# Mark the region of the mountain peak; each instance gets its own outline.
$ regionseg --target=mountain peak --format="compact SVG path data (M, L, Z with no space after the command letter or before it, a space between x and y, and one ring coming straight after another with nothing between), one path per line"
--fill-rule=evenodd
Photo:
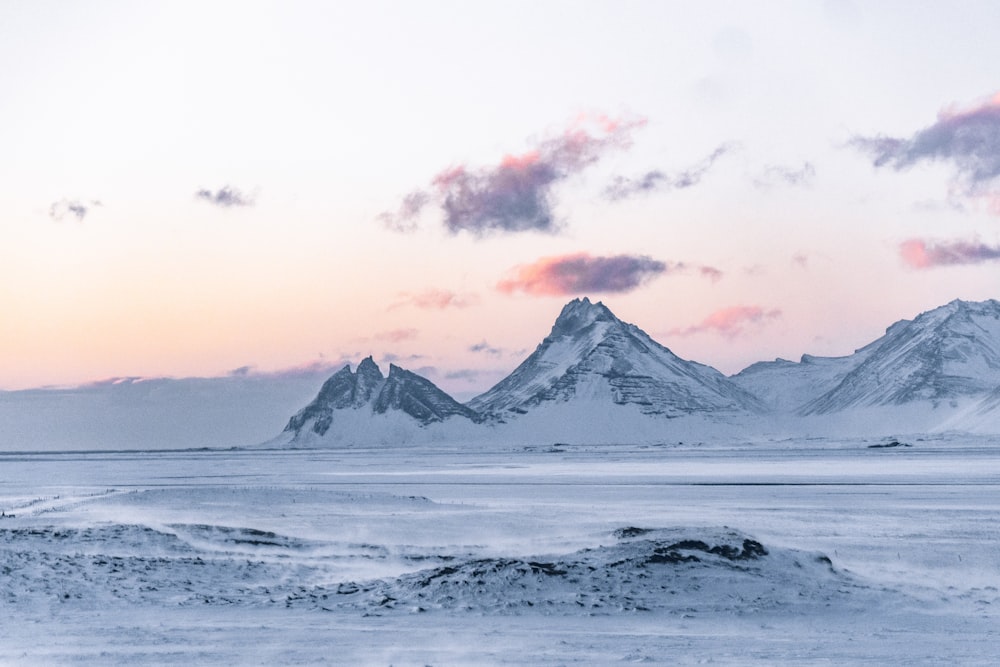
M555 337L573 334L586 328L598 321L618 321L613 313L601 302L592 303L586 296L581 299L574 299L565 305L556 320L551 333L551 337Z
M958 298L944 305L920 314L914 321L919 321L925 319L943 319L954 315L963 314L977 316L1000 316L1000 302L990 299L983 301L965 301Z
M347 365L329 378L313 401L290 419L285 431L294 433L296 438L307 432L323 438L337 420L346 420L346 428L352 423L351 414L364 413L375 415L390 413L400 413L414 420L420 427L456 416L479 422L479 415L460 404L425 378L390 363L388 377L384 376L371 355L360 362L354 374ZM338 430L335 438L350 435ZM307 433L305 437L314 437Z
M856 406L897 405L919 401L951 401L981 394L996 387L1000 363L1000 302L993 300L974 302L957 300L921 314L911 320L902 320L890 326L883 337L862 348L854 357L853 366L837 386L803 407L806 414L833 412Z
M644 414L672 417L696 412L715 413L757 410L759 401L734 385L715 369L680 359L637 327L620 320L602 303L583 298L573 300L564 306L549 335L510 375L485 393L471 400L467 405L483 414L502 417L523 414L528 411L579 400L578 405L593 405L593 400L608 406L630 405Z
M356 374L359 384L369 387L373 387L382 381L384 377L380 369L371 356L369 356L361 361L357 367Z
M372 356L370 355L360 362L357 368L357 373L362 374L367 374L376 373L381 377L381 372L378 366L374 361Z

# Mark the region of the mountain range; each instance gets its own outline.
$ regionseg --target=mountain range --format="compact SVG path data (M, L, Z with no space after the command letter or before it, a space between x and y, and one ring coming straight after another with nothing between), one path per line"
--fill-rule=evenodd
M883 337L842 358L804 355L798 363L782 359L757 363L729 378L710 366L682 359L634 325L621 321L602 303L583 298L566 303L546 338L508 377L463 405L421 376L391 364L387 378L369 356L352 372L348 365L328 379L314 400L292 417L277 442L292 446L329 446L504 438L527 442L662 442L681 437L718 434L741 436L827 433L853 429L867 434L941 428L1000 432L1000 301L954 302L890 326Z

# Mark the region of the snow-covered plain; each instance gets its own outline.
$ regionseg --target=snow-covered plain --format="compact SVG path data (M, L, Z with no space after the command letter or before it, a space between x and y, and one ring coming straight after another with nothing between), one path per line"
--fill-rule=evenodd
M489 664L748 663L993 664L1000 651L1000 452L995 436L938 435L895 439L801 439L602 446L427 446L339 450L232 450L145 452L0 453L0 663L339 664Z

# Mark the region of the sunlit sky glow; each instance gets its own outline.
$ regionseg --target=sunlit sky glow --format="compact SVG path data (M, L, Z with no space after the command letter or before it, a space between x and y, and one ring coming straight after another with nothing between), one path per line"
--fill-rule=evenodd
M115 376L218 376L239 368L271 373L319 362L333 367L371 355L422 373L456 395L484 390L514 367L545 335L562 305L575 296L598 299L681 355L733 373L757 360L847 354L879 336L890 323L953 300L997 298L1000 281L1000 48L1000 5L992 0L945 3L823 1L767 2L40 2L0 3L0 389L74 384Z

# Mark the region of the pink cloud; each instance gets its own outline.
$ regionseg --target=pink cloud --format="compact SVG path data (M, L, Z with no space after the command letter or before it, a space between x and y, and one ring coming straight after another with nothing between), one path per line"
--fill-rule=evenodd
M459 294L448 290L431 288L418 293L399 293L400 300L390 305L389 310L405 306L412 306L417 308L442 310L448 308L466 308L478 302L478 297L473 294Z
M975 241L929 242L922 239L910 239L901 243L899 247L900 256L905 264L915 269L926 269L940 266L974 264L1000 260L1000 245L992 246Z
M722 271L714 267L708 266L701 266L697 268L700 275L708 279L714 283L719 281L724 275Z
M617 119L602 115L581 115L561 134L544 140L520 155L506 155L496 165L484 167L455 166L439 172L432 180L428 188L416 190L405 197L397 213L383 213L378 217L388 228L399 231L413 229L417 218L427 205L434 204L442 210L444 226L452 233L465 231L477 236L495 232L545 231L554 232L558 227L553 212L552 190L556 184L594 164L609 150L629 148L632 132L645 124L645 119Z
M380 333L373 336L377 340L381 340L396 343L416 338L418 334L418 330L411 328L401 328Z
M671 335L686 336L713 331L727 337L732 338L742 334L748 325L760 324L781 317L782 313L777 309L766 310L760 306L752 305L739 305L724 308L714 311L698 324L687 328L671 330Z
M646 256L622 255L593 257L585 252L568 255L542 258L531 264L522 265L513 269L514 276L497 284L497 290L508 294L518 291L537 296L567 295L603 292L629 292L656 276L669 271L670 267L665 263Z

